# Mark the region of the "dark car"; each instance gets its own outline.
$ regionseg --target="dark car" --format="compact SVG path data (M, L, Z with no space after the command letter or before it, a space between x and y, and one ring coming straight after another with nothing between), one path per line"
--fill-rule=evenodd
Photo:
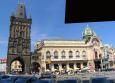
M35 80L28 82L30 81L24 83L56 83L54 80L50 79L43 79L41 80Z
M8 79L2 79L1 78L0 83L14 83L11 78L6 78Z
M12 83L12 80L10 76L6 75L1 75L0 78L0 83Z
M109 68L105 69L100 70L102 71L115 71L115 69L113 68Z
M109 83L109 80L108 82L107 77L91 77L90 79L91 83Z
M5 75L0 75L0 80L9 78L11 76Z
M57 76L52 73L46 72L48 73L42 73L40 78L38 79L50 78L57 78L55 77Z
M22 77L24 76L20 77L22 76L18 77L15 81L15 83L26 83L26 79L27 81L29 77Z
M27 83L37 83L35 82L39 79L36 77L30 77L24 82Z

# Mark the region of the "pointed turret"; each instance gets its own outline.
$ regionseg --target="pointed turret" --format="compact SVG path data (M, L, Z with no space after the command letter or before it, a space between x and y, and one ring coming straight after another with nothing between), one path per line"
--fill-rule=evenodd
M87 43L89 40L90 42L91 37L96 37L96 33L91 29L89 25L87 25L83 33L82 32L83 38L83 40Z
M91 29L89 25L87 25L82 35L83 35L83 38L94 36L96 36L96 33Z
M18 3L16 14L15 16L19 18L26 18L27 17L26 14L26 7L24 3L24 2L19 0Z

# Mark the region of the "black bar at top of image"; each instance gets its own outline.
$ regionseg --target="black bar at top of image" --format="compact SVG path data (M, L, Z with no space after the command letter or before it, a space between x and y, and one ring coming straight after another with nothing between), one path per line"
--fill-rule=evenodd
M115 4L113 0L66 0L66 4L65 17L65 23L74 23L89 22L93 22L108 21L115 21L115 11L114 13L115 9Z

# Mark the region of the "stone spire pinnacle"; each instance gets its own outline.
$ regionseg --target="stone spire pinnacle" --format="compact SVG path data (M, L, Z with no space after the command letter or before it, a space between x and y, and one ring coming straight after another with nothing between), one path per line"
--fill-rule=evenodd
M18 4L23 3L24 3L24 0L18 0Z
M87 27L89 27L88 23L86 26Z
M24 0L18 0L18 4L16 13L16 17L21 18L26 18L26 8L24 2Z
M85 29L82 34L83 36L83 38L94 36L96 36L96 34L91 28L88 24L87 24Z

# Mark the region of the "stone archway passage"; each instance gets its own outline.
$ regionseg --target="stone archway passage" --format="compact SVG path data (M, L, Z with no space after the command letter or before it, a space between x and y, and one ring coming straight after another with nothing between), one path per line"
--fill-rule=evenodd
M40 68L41 68L39 63L35 62L33 62L32 65L32 72L39 73L40 72Z
M25 67L23 59L19 57L16 58L11 61L10 68L12 69L10 69L12 73L23 73L24 71L24 67Z
M22 63L21 65L20 61L16 60L12 62L11 65L11 71L22 71Z

